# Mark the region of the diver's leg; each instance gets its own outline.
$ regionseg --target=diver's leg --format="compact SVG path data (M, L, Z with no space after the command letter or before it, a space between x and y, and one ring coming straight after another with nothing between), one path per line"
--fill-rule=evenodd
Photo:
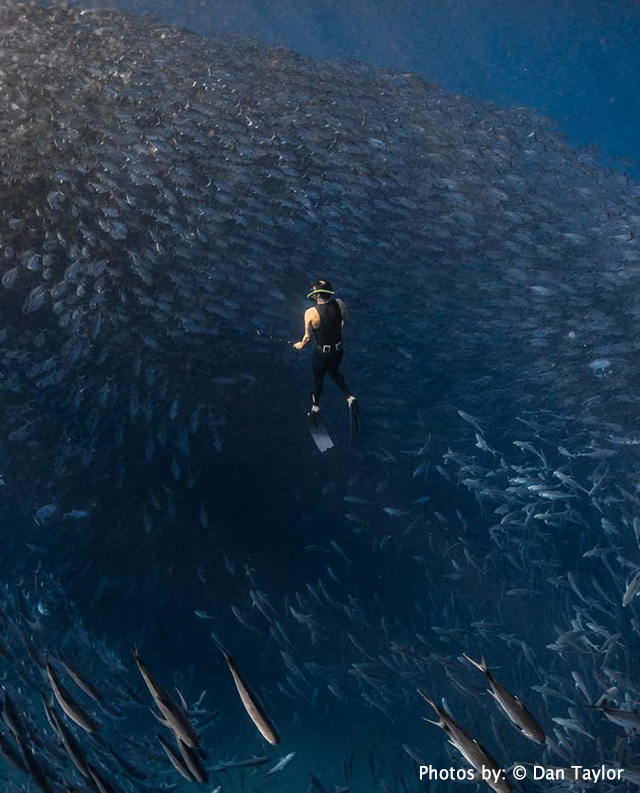
M349 410L349 448L353 447L352 446L354 432L358 432L362 426L362 422L356 397L352 395L348 386L345 378L339 370L339 367L342 360L342 349L336 354L332 355L331 361L329 362L328 371L330 375L347 399Z
M324 380L327 370L327 356L321 353L317 349L313 352L311 361L314 383L312 395L312 410L319 410L319 401L322 393Z
M349 401L352 397L345 378L339 370L339 367L343 357L342 349L336 353L332 353L330 361L328 363L327 371L336 384L340 389Z

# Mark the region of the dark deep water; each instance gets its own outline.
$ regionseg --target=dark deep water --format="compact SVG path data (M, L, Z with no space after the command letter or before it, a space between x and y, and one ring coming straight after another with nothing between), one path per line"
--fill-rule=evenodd
M630 727L640 694L637 672L640 497L637 456L638 232L640 208L635 166L611 161L637 155L638 8L632 3L487 3L379 4L155 5L151 17L82 14L51 4L52 14L1 2L2 128L2 390L5 403L3 597L0 652L5 691L29 726L0 732L18 752L37 754L53 789L101 787L73 769L43 714L39 693L50 690L42 653L65 657L94 681L122 719L71 689L103 721L102 737L149 777L140 781L114 762L108 747L64 717L92 764L123 792L185 785L155 743L151 701L130 655L132 644L172 695L177 685L191 707L205 689L204 711L193 713L209 765L266 753L270 763L253 772L211 775L210 790L453 790L456 783L421 784L405 744L434 767L467 766L433 726L417 687L446 707L507 768L515 763L625 767L627 778L601 790L631 790L640 759ZM348 412L334 384L327 381L321 407L336 447L320 455L306 429L311 357L254 331L298 340L310 282L320 275L331 278L350 309L343 369L362 406L364 428L349 450ZM544 749L517 732L484 692L482 675L461 658L484 655L497 680L524 701L549 737ZM282 731L281 747L270 748L247 718L210 631L227 645ZM611 707L626 713L627 729L590 707L606 693ZM297 755L282 775L263 780L263 772L289 751ZM29 772L0 770L25 790ZM508 777L514 791L539 789L530 778L521 784ZM148 5L104 6L137 14Z

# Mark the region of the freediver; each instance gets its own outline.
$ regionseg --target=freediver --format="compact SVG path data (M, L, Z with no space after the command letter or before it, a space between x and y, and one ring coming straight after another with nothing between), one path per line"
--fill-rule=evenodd
M315 306L306 310L304 316L304 334L302 340L293 345L294 349L301 350L314 338L316 343L311 360L314 384L312 395L312 404L308 416L313 417L319 413L319 401L322 393L325 376L328 373L346 397L351 417L358 417L356 397L351 394L343 374L339 370L343 355L342 330L349 316L344 301L336 297L330 282L324 279L318 279L312 286L306 298L315 302Z

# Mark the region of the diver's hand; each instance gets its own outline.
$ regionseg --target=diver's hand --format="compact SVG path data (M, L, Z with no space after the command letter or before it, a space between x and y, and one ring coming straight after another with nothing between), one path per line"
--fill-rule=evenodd
M305 346L303 342L301 341L292 345L294 349L299 350L303 348Z

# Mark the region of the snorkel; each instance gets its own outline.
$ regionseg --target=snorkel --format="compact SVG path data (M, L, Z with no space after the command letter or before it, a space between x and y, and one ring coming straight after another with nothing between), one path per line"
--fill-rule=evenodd
M333 290L325 288L318 287L314 287L307 295L307 299L314 300L315 296L321 294L334 295L335 293Z

